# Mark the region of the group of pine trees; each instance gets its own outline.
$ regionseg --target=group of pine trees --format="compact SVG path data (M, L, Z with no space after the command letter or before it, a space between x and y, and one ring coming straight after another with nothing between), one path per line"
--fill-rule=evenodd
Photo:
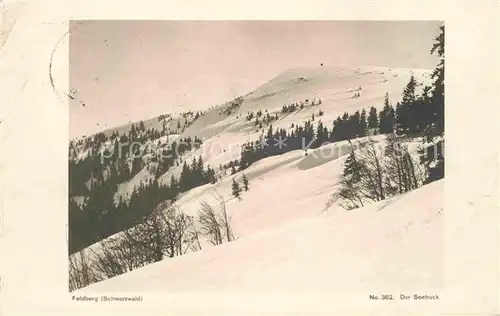
M215 182L215 172L210 166L204 167L201 158L194 158L193 165L184 167L180 179L172 178L170 186L157 181L158 177L179 163L183 154L201 146L201 139L186 137L175 140L167 147L158 146L154 153L150 141L160 137L159 131L147 130L142 121L138 124L132 125L129 131L121 135L116 131L110 136L100 133L88 138L70 143L69 168L69 223L70 227L69 246L70 254L108 236L133 226L140 218L152 210L153 205L159 199L173 199L177 194L206 183ZM117 191L119 185L130 180L146 166L154 178L142 183L132 191L131 195L126 197L118 196ZM145 154L152 154L151 164L145 161Z
M183 165L181 174L178 182L172 177L173 181L177 184L180 192L184 192L198 186L210 183L214 183L217 181L214 169L209 166L205 168L201 156L197 158L195 157L190 165L185 161Z
M295 112L295 111L304 109L305 107L309 107L322 104L322 102L320 98L319 97L317 101L315 97L313 100L306 99L302 101L297 102L293 102L289 105L286 104L282 106L282 113L290 113Z
M368 201L381 201L391 196L413 190L424 184L444 178L444 27L440 27L440 36L435 39L435 43L431 50L431 54L436 53L441 60L431 76L434 80L431 86L425 86L419 96L416 92L417 82L413 76L403 91L402 100L398 102L394 111L387 101L381 114L379 124L381 133L388 133L385 148L377 148L371 140L360 142L355 146L350 142L351 150L345 162L339 195L341 205L348 209L360 207ZM409 151L406 144L408 139L416 140L419 136L424 139L419 141L421 146L416 159ZM375 114L370 114L373 118L373 126L375 122Z
M81 205L75 202L74 198L70 197L69 211L70 221L70 234L69 243L70 253L77 251L93 243L122 230L133 226L138 220L152 211L154 205L162 201L175 199L178 194L204 184L217 182L214 169L209 166L204 166L201 157L193 159L191 164L184 162L180 177L177 179L172 175L169 185L159 182L156 177L142 182L134 188L130 196L125 197L117 195L118 183L114 183L112 178L96 184L89 189Z
M274 121L276 121L280 118L276 112L274 115L269 114L267 110L266 109L264 113L262 110L260 110L256 112L251 112L247 113L246 117L245 117L247 121L252 121L255 117L255 120L254 125L258 127L258 129L262 129L264 126L268 126L270 124Z
M258 140L245 143L241 146L241 156L238 165L240 171L245 169L255 162L268 157L282 154L292 150L302 149L306 146L310 146L315 134L314 127L310 120L308 120L302 125L294 125L295 129L289 132L282 128L274 130L272 125L270 125L265 135L261 135ZM321 122L320 128L323 133L323 127Z
M219 115L221 115L223 114L227 116L231 115L232 112L236 110L240 107L244 100L243 97L239 97L228 103L228 105L223 108L223 109L219 111Z
M254 124L259 130L269 126L275 121L278 121L279 117L279 113L269 114L267 108L265 111L259 110L256 112L248 112L245 118L247 121L251 121L255 118ZM323 102L318 97L318 100L315 99L311 100L307 99L298 102L294 102L289 105L283 105L281 113L285 114L294 112L294 111L308 107L319 105ZM319 116L323 116L324 112L320 110L318 113Z
M232 183L231 190L232 188L232 193L233 197L239 200L241 199L241 196L242 190L247 191L249 190L249 181L245 174L242 174L242 187L240 187L240 185L233 177Z
M149 179L134 188L129 196L121 196L116 193L117 188L108 182L97 186L91 189L82 206L74 201L76 200L70 198L69 213L69 252L73 253L122 230L130 228L139 222L142 218L148 214L157 203L168 200L174 200L179 192L179 188L161 183L155 179Z
M371 107L367 116L365 108L352 114L345 113L334 120L333 125L330 129L320 120L317 123L315 128L313 123L315 119L314 115L302 125L298 124L293 124L292 129L288 131L282 128L274 130L271 123L266 133L257 140L248 142L243 144L241 152L241 160L234 166L239 165L239 170L243 170L258 160L295 150L302 149L304 150L317 148L326 143L342 141L371 135L381 133L392 133L395 120L395 112L392 106L389 104L388 95L386 94L384 110L378 115L376 107ZM317 116L322 116L324 113L321 109Z
M399 119L398 113L389 102L388 94L386 92L383 109L379 114L376 107L371 106L367 113L366 108L349 115L346 111L342 116L339 116L334 120L332 134L332 141L339 141L379 134L384 134L393 133L395 124L397 124Z
M380 113L372 106L368 112L364 109L351 114L345 113L334 121L331 130L319 120L315 129L310 119L302 125L293 124L291 132L281 128L274 130L271 124L266 134L261 136L259 140L243 144L241 151L241 158L238 164L239 170L243 170L258 160L268 157L299 149L317 148L325 143L343 141L378 134L390 134L394 133L398 136L418 137L423 135L427 141L421 152L422 161L427 169L426 183L444 177L444 139L440 138L444 133L444 29L441 29L441 34L436 41L431 53L437 53L441 60L438 66L433 73L434 82L432 87L423 87L421 94L417 95L417 88L420 84L412 75L402 94L402 100L396 104L396 109L391 105L388 94L385 95L384 106ZM283 107L282 111L288 112L291 108Z

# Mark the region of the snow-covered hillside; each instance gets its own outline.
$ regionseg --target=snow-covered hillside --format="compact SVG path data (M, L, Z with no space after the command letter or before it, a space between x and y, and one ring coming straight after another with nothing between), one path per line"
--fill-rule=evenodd
M334 120L345 112L351 113L364 109L368 111L371 105L379 110L384 106L385 93L393 104L400 100L403 89L413 74L419 83L429 84L431 70L372 67L362 67L334 66L326 67L294 68L279 75L254 91L244 96L241 106L232 110L228 116L223 112L229 105L225 104L207 109L198 119L193 121L178 137L197 136L203 140L203 146L186 156L184 160L190 160L189 156L201 156L204 162L216 168L240 157L241 144L251 140L256 140L267 130L267 126L260 128L245 118L250 113L260 111L274 115L278 114L278 120L272 122L273 129L280 128L289 130L293 124L301 124L316 115L316 123L320 121L326 126L331 127ZM306 106L302 109L293 113L281 114L282 106L303 102L307 104L306 100L316 102L316 106ZM182 164L177 167L172 168L164 175L159 178L167 184L171 175L179 175ZM146 128L155 128L160 131L163 125L155 118L145 122ZM133 186L123 184L120 193L124 196L131 193ZM177 121L183 122L182 118L170 120L167 127L175 128ZM130 129L130 126L124 126L117 129L122 132ZM323 112L322 116L318 116L319 111ZM354 97L357 92L360 97ZM108 130L110 135L114 130Z
M386 92L392 104L399 101L403 90L413 74L419 83L429 84L430 70L394 69L369 67L318 67L290 69L240 99L207 109L188 122L184 118L169 118L168 126L176 128L179 123L189 122L175 138L198 137L203 141L202 146L182 155L180 159L189 163L196 157L201 156L203 162L217 170L218 178L216 182L196 187L179 195L176 204L185 214L197 217L202 202L215 206L219 195L225 199L235 241L214 247L205 238L201 238L202 250L154 264L100 283L88 288L94 290L139 290L143 289L186 290L216 288L232 289L238 287L249 289L293 289L294 282L302 287L330 288L336 285L358 287L362 282L395 281L412 282L419 286L436 286L440 281L440 242L440 223L443 193L442 182L350 212L337 207L339 185L349 147L346 140L307 150L294 150L257 161L244 170L231 174L223 166L241 157L241 147L245 142L258 140L270 126L287 130L308 120L315 126L320 122L330 128L336 118L346 112L350 114L371 107L382 109ZM129 181L118 185L118 194L126 197L143 181L153 177L147 165ZM243 173L250 182L250 190L242 192L241 200L232 197L231 186L233 179L242 184ZM157 177L168 185L172 175L178 178L182 168L182 162L170 167L166 173ZM250 114L260 112L274 118L270 124L259 126ZM162 120L152 119L143 123L147 128L163 129ZM129 130L130 126L123 126L116 130L107 130L108 135ZM384 143L384 134L371 137L379 146ZM294 104L298 110L284 113L282 108ZM350 267L363 272L355 275L348 274ZM99 242L89 248L99 250ZM421 251L409 253L412 247ZM377 248L383 243L383 251ZM433 260L421 260L429 256Z
M379 110L383 107L386 92L392 104L400 100L403 89L413 74L421 85L429 83L431 70L374 67L324 66L295 68L286 71L243 97L241 105L228 111L231 103L208 107L199 117L188 109L180 116L173 116L168 113L158 117L143 121L145 129L160 131L165 130L169 131L169 143L179 138L196 136L203 140L203 146L184 156L183 160L191 161L190 157L201 156L204 163L216 168L240 157L241 145L250 140L256 140L267 130L269 123L261 127L255 124L256 119L247 120L247 115L259 111L272 116L278 115L278 119L271 123L274 129L280 128L290 130L291 126L301 124L315 116L314 126L320 121L329 128L336 118L346 112L351 114L358 110L368 110L372 106ZM151 178L148 163L141 172L128 182L121 184L116 196L129 197L134 187ZM158 176L161 182L168 184L172 175L178 177L183 164L170 168L165 174ZM123 135L131 131L132 123L131 124L105 130L103 134L108 137L115 133ZM297 107L301 103L305 104L304 108L292 113L281 113L282 106L296 103ZM140 148L143 153L153 143L165 143L162 136L158 139L145 141ZM78 152L78 159L86 157L90 153L87 147L72 145ZM105 146L109 147L112 143L108 141ZM310 106L314 100L315 106ZM317 115L321 110L322 116Z
M269 184L254 181L254 190L235 208L235 231L247 232L260 225L260 230L236 241L160 262L118 277L90 286L82 291L190 291L226 290L271 292L278 291L359 291L364 288L369 292L383 284L386 290L400 291L402 287L421 290L441 287L442 283L443 219L443 180L403 195L350 212L332 209L326 212L321 212L321 207L332 188L325 184L326 175L315 184L310 182L302 188L304 195L291 199L282 192L276 196L271 192L264 196L265 202L276 200L264 208L257 196L284 181L292 179L297 174L291 173L286 176L269 176ZM322 173L318 170L310 179ZM305 179L296 179L293 185ZM294 168L283 164L282 168Z
M388 93L389 99L394 103L400 100L403 89L413 73L418 82L426 84L430 82L431 70L396 69L375 67L337 67L325 67L297 68L284 72L244 97L241 106L226 117L218 115L220 107L209 110L207 114L194 122L192 126L185 131L185 135L197 135L203 139L211 139L219 144L229 142L236 145L250 139L256 139L259 133L252 123L245 120L245 116L250 112L255 112L261 110L273 114L281 112L282 106L305 101L321 100L321 104L313 107L306 107L299 111L285 115L279 114L278 122L273 122L273 128L290 128L292 123L300 123L311 118L313 114L325 124L330 127L334 119L346 112L351 113L364 108L368 110L371 105L379 109L383 107L385 94ZM320 109L325 113L322 117L316 116ZM210 163L210 157L203 157L205 161ZM356 93L360 95L357 99L353 97Z

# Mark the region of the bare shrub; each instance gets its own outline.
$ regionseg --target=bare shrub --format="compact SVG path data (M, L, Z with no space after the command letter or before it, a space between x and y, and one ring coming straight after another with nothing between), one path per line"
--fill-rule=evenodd
M357 160L361 167L361 173L359 189L361 194L360 195L369 200L376 201L384 200L386 196L383 184L384 182L384 175L382 165L382 153L379 152L375 146L375 142L370 138L366 141L361 143L357 156Z
M182 255L189 251L196 251L201 249L198 233L194 224L193 218L185 214L175 205L167 201L158 205L151 214L143 218L139 224L114 236L100 242L98 246L90 250L91 257L88 261L83 249L78 255L70 256L70 289L77 289L98 281L116 276L164 259L164 258Z
M423 184L423 176L422 167L419 163L419 160L413 159L412 155L409 151L406 141L403 137L399 137L393 134L391 134L386 137L387 143L384 159L384 170L386 174L386 186L391 195L404 193L417 188Z
M211 244L216 245L222 244L225 239L228 242L235 240L230 223L230 219L227 213L226 202L223 196L218 193L214 193L213 197L214 197L218 204L219 210L216 209L206 202L200 203L201 208L198 215L198 221L201 227L201 232L208 240Z
M393 135L389 135L386 139L386 144L385 148L379 149L374 141L370 138L366 141L361 141L356 145L351 144L351 152L347 158L344 165L344 171L340 181L339 200L339 205L344 208L349 210L364 206L366 201L377 202L392 196L413 190L421 186L423 182L423 175L422 166L418 163L418 159L414 159L408 149L408 145L404 138Z
M198 221L201 227L201 232L204 236L208 238L209 242L214 245L222 244L223 241L222 236L222 230L221 225L215 210L212 206L205 202L200 203L201 208L198 217Z
M83 250L78 253L69 256L69 290L72 291L87 286L92 283L100 281L100 279L94 270L89 259L85 250Z

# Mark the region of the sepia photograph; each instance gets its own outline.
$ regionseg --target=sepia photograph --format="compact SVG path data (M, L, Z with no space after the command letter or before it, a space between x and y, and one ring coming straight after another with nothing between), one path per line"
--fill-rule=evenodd
M69 75L68 206L68 291L173 292L221 291L298 292L310 291L343 292L366 290L368 300L440 300L437 290L443 286L443 224L445 163L444 84L445 62L445 22L441 21L207 21L74 20L69 23ZM389 293L370 292L375 284L384 284Z
M285 2L212 0L114 1L99 0L41 1L0 0L0 312L1 316L116 315L498 315L500 306L499 115L498 3L487 1L399 1L289 0Z

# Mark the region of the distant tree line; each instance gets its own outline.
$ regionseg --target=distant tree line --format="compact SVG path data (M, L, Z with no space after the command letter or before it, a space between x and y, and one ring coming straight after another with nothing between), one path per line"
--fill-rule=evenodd
M233 165L238 165L240 170L244 170L253 163L259 160L272 156L279 155L291 151L301 149L305 150L318 148L325 143L335 142L357 138L380 133L393 133L396 119L394 109L389 103L388 96L386 95L385 107L379 116L375 107L371 107L367 116L365 108L352 114L345 113L334 121L332 127L328 128L320 119L317 123L315 128L314 126L315 116L303 123L303 125L293 123L290 131L282 128L274 129L272 123L265 134L262 134L258 140L247 142L242 145L241 158L239 162L233 162ZM325 113L320 109L317 116L321 116Z
M223 115L223 114L227 116L231 115L232 112L237 110L242 104L244 100L243 97L239 97L230 102L219 111L219 115Z
M199 185L215 181L215 171L209 166L204 167L201 157L192 161L196 166L184 167L179 180L172 177L170 184L161 183L157 179L174 166L178 166L184 153L200 147L202 142L198 137L186 137L175 140L166 146L157 148L157 152L152 154L150 163L145 162L145 154L151 151L149 146L151 141L160 137L159 131L151 129L147 130L142 121L138 124L133 124L128 132L121 135L116 131L109 137L101 133L77 142L70 144L69 169L69 252L73 253L115 233L133 226L152 210L155 203L167 200L174 200L177 195ZM135 187L129 196L118 195L118 186L129 181L147 166L153 177ZM77 157L75 146L82 146L81 157ZM140 142L141 147L131 145Z

